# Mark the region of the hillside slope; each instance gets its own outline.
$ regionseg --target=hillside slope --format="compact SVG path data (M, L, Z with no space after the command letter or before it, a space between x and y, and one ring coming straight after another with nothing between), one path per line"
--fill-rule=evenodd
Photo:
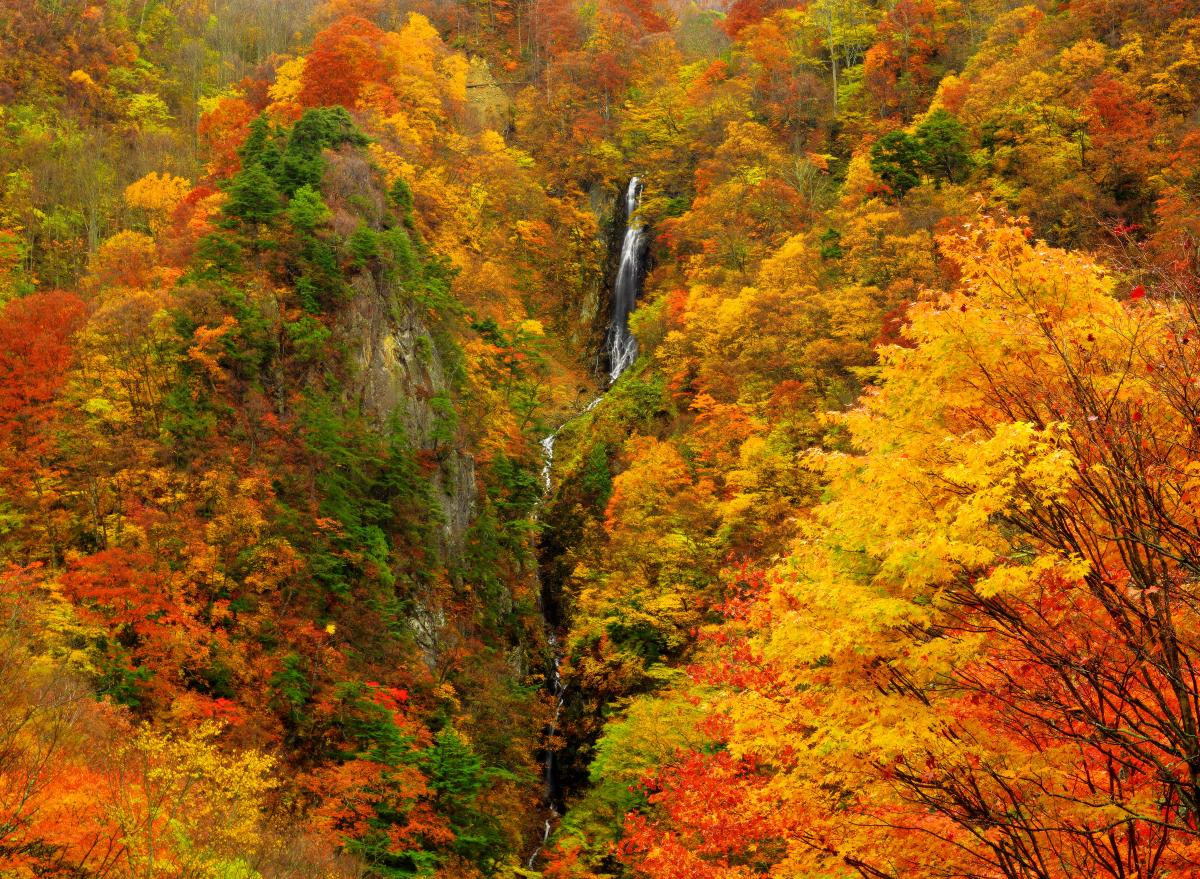
M507 876L750 879L754 877L1170 877L1195 875L1200 765L1195 468L1200 106L1200 4L1116 0L739 0L725 9L697 3L335 0L313 4L0 1L0 602L0 869L5 875L94 877Z

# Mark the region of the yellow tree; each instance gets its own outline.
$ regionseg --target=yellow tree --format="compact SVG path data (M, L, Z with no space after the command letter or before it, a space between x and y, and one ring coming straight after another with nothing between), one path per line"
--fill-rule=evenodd
M736 785L747 813L776 815L770 834L788 843L762 858L757 870L770 875L1001 876L1011 879L1186 874L1196 869L1197 835L1191 819L1200 749L1196 735L1200 622L1190 585L1200 562L1195 491L1199 311L1187 286L1163 287L1161 299L1118 283L1090 258L1031 242L1022 226L986 222L939 240L961 277L953 291L930 295L912 309L906 345L884 350L877 389L840 421L850 432L854 453L812 457L829 482L828 499L745 623L727 625L719 635L728 646L709 674L726 685L727 752L744 765L713 764L714 784ZM662 800L662 820L695 851L707 842L697 819ZM705 784L692 762L662 783L676 801ZM643 826L638 826L627 855L654 875Z
M130 879L153 879L160 876L201 877L253 876L253 862L263 845L264 797L277 785L271 774L275 759L253 750L233 755L217 741L220 725L206 721L184 735L158 732L145 726L112 753L109 798L125 847L119 872Z
M164 227L171 213L179 204L187 194L191 187L189 182L184 178L164 173L151 172L125 188L124 195L125 201L129 206L145 212L151 230L156 233Z

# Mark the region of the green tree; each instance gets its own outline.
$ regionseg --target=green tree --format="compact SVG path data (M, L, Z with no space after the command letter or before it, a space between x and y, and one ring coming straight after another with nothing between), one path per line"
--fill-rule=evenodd
M412 215L414 203L411 188L403 179L398 178L391 187L390 195L393 202L400 214L405 226L411 226L413 220Z
M226 213L244 222L259 225L269 222L280 213L282 207L279 190L271 176L261 164L255 164L240 172L234 180L229 190L229 199L225 206Z
M347 245L357 267L362 268L379 256L379 246L378 237L374 231L363 222L358 227L348 240Z
M971 164L965 127L951 114L944 109L938 109L916 128L915 136L925 154L922 160L922 166L928 175L938 181L945 180L954 183L964 178Z
M437 733L433 747L425 754L424 767L436 796L437 810L448 818L456 837L452 846L455 853L472 861L484 868L502 858L505 847L498 823L495 818L482 810L479 800L481 792L493 779L509 776L502 771L486 768L481 759L453 727L449 726Z
M244 169L259 163L269 172L274 172L280 160L280 153L274 142L277 134L263 114L251 121L248 138L237 151Z
M312 233L314 229L328 222L332 217L332 213L317 190L310 185L306 184L298 189L288 205L287 210L287 216L296 228L306 233Z
M325 107L308 110L293 126L275 176L280 189L289 196L305 185L318 186L324 174L325 162L323 151L346 144L365 146L368 140L356 127L348 112L342 107Z
M877 177L890 188L898 200L921 182L921 170L929 165L930 159L921 141L901 130L883 136L871 147L870 167Z

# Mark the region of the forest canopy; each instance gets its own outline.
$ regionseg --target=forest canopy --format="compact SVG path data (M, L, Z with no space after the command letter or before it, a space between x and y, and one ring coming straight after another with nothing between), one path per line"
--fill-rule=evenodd
M142 0L0 0L0 876L22 879L1173 879L1200 875L1200 7L1194 0Z

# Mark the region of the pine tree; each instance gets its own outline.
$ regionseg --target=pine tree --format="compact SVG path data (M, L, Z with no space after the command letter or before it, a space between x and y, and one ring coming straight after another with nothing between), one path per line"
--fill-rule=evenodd
M312 233L314 229L328 222L333 215L319 193L314 187L306 184L298 189L287 207L287 214L293 225L298 229L306 233Z
M282 209L279 190L271 176L261 164L255 164L241 171L234 180L229 191L229 200L225 206L226 214L248 223L258 225L270 222Z

